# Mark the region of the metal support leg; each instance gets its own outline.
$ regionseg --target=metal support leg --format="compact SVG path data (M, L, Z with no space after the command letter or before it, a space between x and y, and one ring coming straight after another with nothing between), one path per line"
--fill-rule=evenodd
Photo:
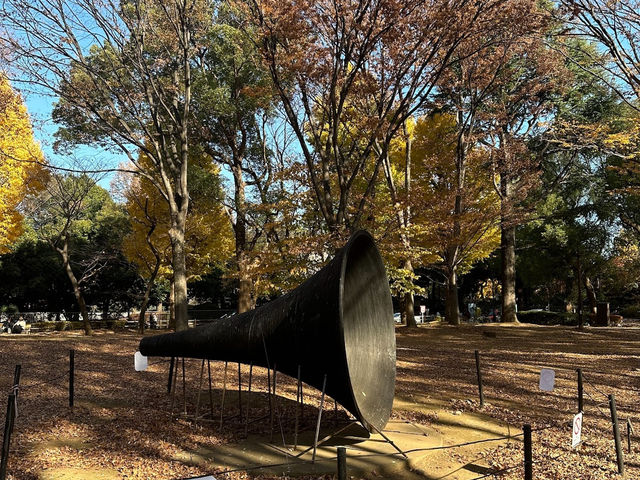
M249 436L248 435L249 416L250 410L251 391L252 385L252 373L253 365L254 364L250 363L249 372L248 389L246 407L245 433L245 437Z
M173 416L175 401L176 392L177 388L177 384L178 372L177 363L180 359L176 359L176 364L174 370L174 376L172 384L171 402L170 413L170 418L173 419Z
M294 449L297 449L299 422L300 410L299 405L301 398L301 367L302 366L298 365L297 376L297 385L296 408L295 416L294 439Z
M242 391L242 379L241 368L241 364L242 363L238 362L238 400L239 414L239 418L242 418L242 397L241 393Z
M197 427L197 424L199 416L200 402L202 385L204 372L205 360L203 359L202 361L199 381L199 385L197 395L196 405L195 418L195 424Z
M213 402L212 389L212 380L211 375L210 360L207 360L208 376L209 397L210 409L211 420L215 419L214 418Z
M394 442L381 431L372 425L370 426L379 434L395 449L406 458L408 458L408 457L405 452L400 449L400 448L396 446Z
M184 414L186 417L187 413L187 409L186 388L186 380L185 363L185 359L183 356L182 361L182 376L183 396Z
M312 463L315 463L316 452L318 443L319 431L320 433L321 420L323 408L325 393L327 379L327 375L325 373L324 377L321 397L315 434L312 459Z
M223 388L221 401L220 418L220 429L222 429L223 423L224 407L226 391L227 381L228 367L228 363L229 362L225 361L225 368L224 373Z

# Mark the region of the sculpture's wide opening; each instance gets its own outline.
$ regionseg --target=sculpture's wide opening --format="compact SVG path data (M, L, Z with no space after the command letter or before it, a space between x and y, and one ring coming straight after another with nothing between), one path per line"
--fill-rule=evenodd
M380 430L385 426L390 416L395 387L395 374L396 355L393 310L388 281L381 257L371 237L364 233L353 237L347 248L342 284L342 310L341 314L347 362L355 403L368 429L372 426Z

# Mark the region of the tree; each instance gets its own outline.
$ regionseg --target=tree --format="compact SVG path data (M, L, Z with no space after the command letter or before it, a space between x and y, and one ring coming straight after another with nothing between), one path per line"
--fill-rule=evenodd
M417 244L436 255L436 262L445 275L447 288L445 307L445 319L452 324L459 324L458 276L467 271L478 261L487 257L498 247L500 201L487 174L488 154L484 148L466 149L464 164L460 163L459 125L454 114L438 114L418 121L413 148L416 170L412 207L416 213L414 238ZM462 185L460 168L464 168L464 180Z
M242 13L228 4L222 4L218 10L216 20L208 37L208 49L201 59L202 63L194 76L194 87L195 110L202 133L201 141L206 152L231 175L233 190L228 202L228 217L234 233L235 247L235 260L238 282L238 313L254 308L257 295L254 279L250 271L251 258L261 238L266 237L265 241L278 242L275 226L277 213L273 208L273 188L278 185L275 181L280 165L268 145L267 119L272 116L274 95L268 71L263 66L255 45L252 33L241 31Z
M91 0L10 0L4 3L2 12L3 43L10 54L9 63L19 74L20 79L40 91L44 90L59 98L53 118L62 125L58 133L60 145L99 144L124 153L135 167L135 172L143 176L156 187L168 206L171 221L169 236L171 241L176 305L176 329L187 328L187 293L185 235L189 205L188 162L192 129L192 69L201 51L204 37L210 26L212 6L208 0L164 1L159 0L114 2L110 0L97 4ZM138 164L139 151L149 159L149 166Z
M83 320L85 333L89 336L92 332L87 309L85 285L110 264L116 254L123 238L127 231L126 219L121 208L116 205L106 191L97 185L94 179L86 175L56 175L50 176L44 190L31 201L28 222L40 239L47 242L60 256L63 267L70 283Z
M47 174L41 165L45 160L38 144L34 139L29 117L21 97L12 89L6 76L0 72L0 252L7 251L8 247L15 242L22 232L23 217L19 209L24 198L42 188L42 184Z
M554 100L562 90L568 74L560 57L544 44L544 22L538 35L527 36L514 43L501 69L497 72L494 87L484 103L481 124L482 142L491 152L491 177L501 205L501 250L502 322L517 322L516 307L516 227L523 222L526 216L525 201L538 183L540 157L530 149L530 143L550 127L544 120L552 117L555 107Z
M382 166L393 140L401 131L407 119L426 108L438 79L462 40L476 35L496 18L503 18L514 5L491 1L441 1L418 3L401 0L378 0L370 2L356 0L295 2L270 0L266 2L250 2L247 14L251 28L258 36L257 42L288 121L294 131L307 172L317 210L325 229L334 240L361 227Z
M173 271L171 267L171 241L169 233L171 226L170 212L166 203L160 196L154 185L143 177L131 175L122 175L117 186L121 193L131 224L131 229L124 243L124 251L129 260L137 265L140 271L146 278L146 286L140 302L139 329L144 330L144 317L157 275L162 274L170 279L173 287ZM218 169L207 155L200 153L191 153L188 176L191 198L189 212L190 221L185 232L185 246L187 279L195 278L206 273L215 266L223 266L231 254L233 242L222 203L222 192ZM144 165L150 160L140 157L139 163Z

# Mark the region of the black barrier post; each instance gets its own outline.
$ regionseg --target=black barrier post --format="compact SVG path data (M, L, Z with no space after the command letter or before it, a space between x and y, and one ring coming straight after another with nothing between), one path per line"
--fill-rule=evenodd
M14 378L13 387L16 391L19 387L21 372L21 364L16 364L15 367L14 374ZM17 397L17 392L18 391L14 392Z
M578 380L577 379L578 395L578 413L583 412L583 378L582 371L579 367L577 370L577 374Z
M524 440L524 462L525 480L533 480L532 465L533 467L532 454L532 444L531 427L528 423L523 426Z
M618 470L618 474L624 474L624 462L619 429L616 406L615 397L612 393L608 396L611 415L615 445Z
M0 462L0 480L6 480L7 466L9 454L11 434L13 430L13 424L15 417L15 394L11 393L8 397L7 411L4 428L3 441Z
M70 348L69 353L69 407L74 407L74 387L75 365L75 350Z
M631 437L633 430L632 425L630 419L627 419L626 425L627 427L627 439L628 447L628 451L630 454L632 449L631 446Z
M475 355L477 375L479 393L480 407L484 406L484 402L483 389L481 369L479 351L475 349Z
M172 381L174 369L175 357L171 357L169 371L169 375L167 389L167 394L170 394L171 392L172 385Z
M346 447L337 447L337 466L338 480L347 480L346 457Z

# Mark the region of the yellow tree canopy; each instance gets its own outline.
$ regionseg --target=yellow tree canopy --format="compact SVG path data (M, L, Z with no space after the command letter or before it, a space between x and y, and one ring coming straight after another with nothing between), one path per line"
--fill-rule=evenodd
M208 272L213 265L221 265L233 255L233 235L222 202L218 168L205 155L191 155L189 169L190 196L191 198L185 235L188 277L193 278ZM124 251L129 260L138 265L144 274L151 274L155 260L153 253L147 241L147 236L160 254L162 261L160 275L171 275L171 248L169 235L170 217L168 204L153 184L144 177L136 176L126 180L122 193L126 202L126 208L131 221L132 231L125 240ZM142 155L139 161L143 165L147 161ZM154 230L149 234L152 224L156 224Z
M419 119L416 126L412 152L414 171L411 203L414 213L414 234L418 244L428 252L436 254L441 262L446 262L445 257L452 247L457 247L458 251L455 262L459 273L464 273L476 262L489 256L499 245L500 239L499 224L500 202L489 175L487 175L488 153L480 148L471 149L467 154L464 169L464 178L461 188L459 173L456 164L456 126L454 116L449 114L438 114ZM459 193L462 206L460 214L455 214L455 201Z
M34 140L32 126L25 106L20 95L13 90L8 80L4 75L0 74L0 252L4 252L22 233L22 216L20 212L20 206L25 196L42 188L46 171L41 165L44 160L39 144Z

